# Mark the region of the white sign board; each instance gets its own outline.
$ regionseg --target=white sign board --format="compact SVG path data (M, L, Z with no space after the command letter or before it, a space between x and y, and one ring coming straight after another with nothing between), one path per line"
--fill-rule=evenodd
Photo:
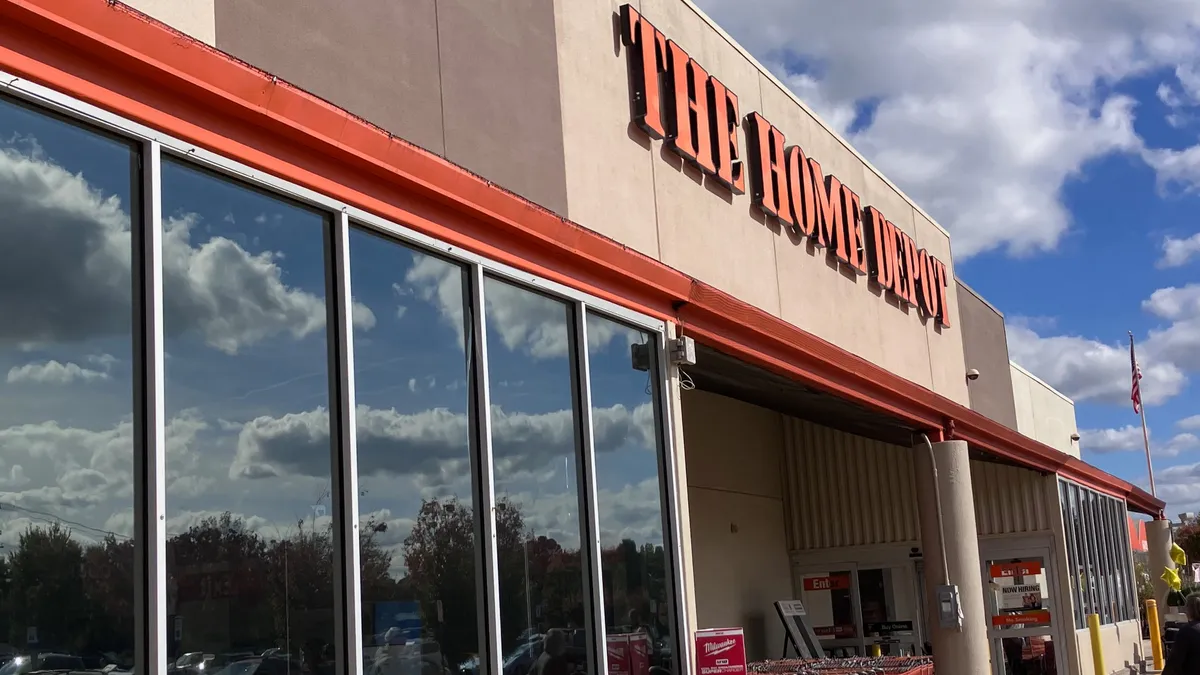
M806 611L802 602L797 600L791 601L778 601L779 609L782 614L789 617L796 616L806 616Z
M1001 586L1002 609L1040 609L1042 604L1041 586L1037 584L1018 584L1020 585Z

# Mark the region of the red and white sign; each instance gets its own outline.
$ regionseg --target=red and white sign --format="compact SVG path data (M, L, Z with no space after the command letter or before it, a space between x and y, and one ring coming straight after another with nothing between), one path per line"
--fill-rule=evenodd
M1035 576L1041 573L1042 569L1042 564L1040 560L1031 560L1027 561L1018 561L1007 563L995 563L990 566L990 574L993 579L997 579L1013 577Z
M840 590L845 590L850 588L850 576L846 574L815 577L808 577L803 580L803 587L805 591Z
M648 675L651 664L651 642L649 634L644 631L628 635L629 645L630 667L632 675Z
M996 627L1005 627L1019 625L1031 626L1040 625L1047 625L1051 623L1051 615L1049 611L1042 610L1038 611L999 615L992 617L992 625Z
M814 634L822 638L828 637L839 638L851 638L856 637L856 630L854 625L842 624L844 625L827 626L813 627Z
M697 630L695 634L695 644L697 659L697 675L746 675L747 669L743 628L725 628L723 629L707 629Z
M607 666L609 675L632 675L629 634L609 634L607 638Z
M607 662L609 675L648 675L651 662L651 644L649 635L643 632L628 634L612 634L607 636Z

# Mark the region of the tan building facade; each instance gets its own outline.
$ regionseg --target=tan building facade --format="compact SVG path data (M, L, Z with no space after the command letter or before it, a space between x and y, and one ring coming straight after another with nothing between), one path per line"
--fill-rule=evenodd
M52 133L22 117L26 109L134 147L136 181L116 198L132 271L135 358L131 442L129 533L135 625L115 638L90 631L73 649L125 649L142 673L192 666L186 659L302 659L313 668L356 675L421 655L448 673L522 675L545 653L567 654L581 672L618 672L611 649L649 637L650 663L679 675L695 670L695 630L741 627L751 661L779 657L788 641L775 602L800 600L826 654L932 654L939 671L1004 675L1017 661L1045 672L1093 673L1083 616L1100 613L1109 671L1141 658L1126 513L1160 514L1162 502L1080 460L1073 403L1009 360L1002 314L956 278L951 236L689 0L402 0L390 3L327 0L83 1L66 9L49 0L0 0L12 45L0 51L4 84L0 137ZM215 479L182 481L160 378L178 357L201 373L222 372L193 356L203 347L230 359L267 333L291 341L327 333L327 343L243 388L248 392L289 390L306 377L294 364L328 357L328 385L302 409L270 410L265 402L188 418L197 430L224 429L233 463ZM173 530L172 507L219 483L287 477L320 464L324 482L294 538L262 534L262 587L287 591L267 602L251 588L190 596L189 575L253 576L225 538L211 561L174 562L194 530ZM171 317L208 297L172 302L179 239L212 236L189 260L191 279L220 251L273 274L263 286L282 297L235 338L215 334L232 319L193 329L208 342L175 348ZM315 215L313 250L269 248L275 210L244 205L252 193ZM328 575L296 603L290 574L299 543L320 540ZM445 350L452 376L387 375L394 362L435 362L425 338ZM69 175L95 176L94 157L55 159ZM14 614L8 619L32 650L40 642L34 620ZM316 282L303 294L289 260L310 260ZM403 317L425 317L411 333L375 336ZM217 399L200 376L179 398ZM954 587L954 617L939 614L939 592ZM172 185L190 185L196 205L174 204ZM265 529L290 518L263 513L244 519ZM261 617L244 608L272 603L289 611ZM15 145L5 151L32 166L40 156ZM448 559L435 542L455 541L461 557ZM289 493L293 482L241 496ZM213 495L203 512L232 508Z

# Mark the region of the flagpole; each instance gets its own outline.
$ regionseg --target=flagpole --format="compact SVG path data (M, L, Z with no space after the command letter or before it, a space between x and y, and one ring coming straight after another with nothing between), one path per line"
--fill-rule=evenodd
M1144 445L1149 477L1150 488L1152 496L1157 497L1153 468L1150 449L1148 441L1148 431L1145 414L1144 396L1140 395L1141 384L1139 381L1139 397L1144 402L1139 402L1138 408L1139 410L1142 428ZM1140 371L1136 359L1133 332L1129 332L1131 355L1134 363L1134 367ZM1137 372L1138 378L1140 380L1140 372Z

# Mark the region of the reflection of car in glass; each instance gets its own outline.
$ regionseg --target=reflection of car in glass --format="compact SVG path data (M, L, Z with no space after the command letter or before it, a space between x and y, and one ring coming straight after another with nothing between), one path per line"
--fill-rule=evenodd
M527 641L520 643L503 659L503 675L528 675L536 660L544 652L545 636L540 634L526 636ZM583 672L587 669L586 646L586 637L584 631L576 629L559 629L565 634L566 642L563 655L567 662L567 667L570 672Z
M215 675L252 675L263 659L259 657L252 657L234 661L229 663L219 670L215 670Z
M426 639L419 639L405 644L386 644L375 649L373 653L364 655L365 671L369 675L451 675L451 670L442 653L440 644L436 640Z
M16 656L0 669L0 675L26 675L35 671L62 670L66 671L75 670L85 670L83 659L77 656L55 653L42 653L34 656Z

